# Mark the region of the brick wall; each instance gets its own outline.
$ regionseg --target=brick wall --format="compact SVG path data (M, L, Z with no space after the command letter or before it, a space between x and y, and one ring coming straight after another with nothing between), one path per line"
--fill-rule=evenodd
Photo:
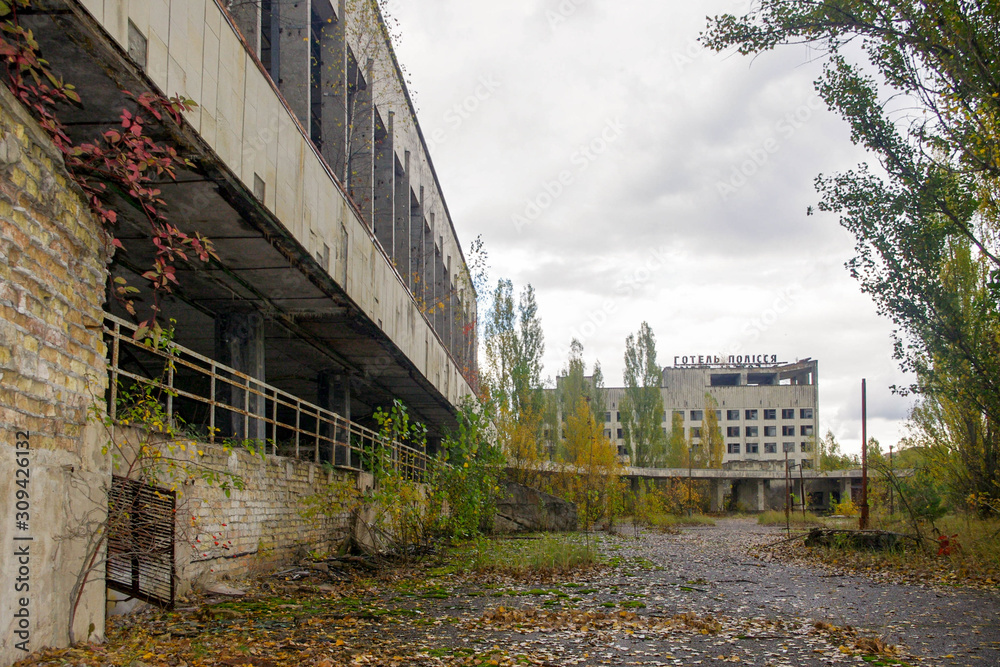
M93 504L92 491L106 484L109 470L95 428L87 422L90 407L103 401L107 378L100 328L106 276L104 235L63 168L62 159L43 132L4 87L0 85L0 471L0 592L0 665L25 656L19 645L27 632L29 650L66 643L71 589L83 567L86 538L79 531L82 513L104 511L105 503ZM86 590L76 620L77 637L86 638L88 625L94 623L98 638L104 633L104 581L98 572ZM31 476L15 477L18 432L28 432L28 456L21 456ZM16 502L28 503L25 525L18 526L15 519ZM25 572L27 589L15 590L14 581ZM15 549L28 549L28 555L15 559Z
M219 483L209 484L200 479L182 488L178 500L178 543L177 556L178 590L182 591L190 586L224 578L238 578L273 565L301 557L309 551L334 553L349 536L352 526L349 515L331 519L307 519L302 516L304 498L319 491L337 478L346 479L354 486L371 482L351 472L326 470L323 466L290 458L267 456L263 458L241 451L224 452L219 446L197 445L205 455L196 457L199 466L236 475L244 482L244 489L231 489L228 498Z

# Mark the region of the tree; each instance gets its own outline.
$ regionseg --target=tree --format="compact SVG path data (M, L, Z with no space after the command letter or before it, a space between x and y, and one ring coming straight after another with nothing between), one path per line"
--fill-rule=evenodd
M622 422L625 442L631 453L633 464L640 467L662 467L666 461L665 440L661 425L664 420L664 411L660 388L661 371L656 360L655 336L647 323L643 322L638 333L629 335L626 340L624 379L625 383L624 394L621 403Z
M836 439L832 431L828 430L825 436L817 442L819 453L819 468L824 471L850 469L859 466L860 464L855 457L853 458L842 452L840 444Z
M493 406L492 412L500 443L511 464L520 472L514 476L524 484L535 479L545 405L540 376L544 341L533 288L529 285L522 292L516 310L514 305L513 288L510 280L500 279L497 284L484 329L486 367L484 371L485 392Z
M904 369L915 373L917 381L901 391L920 394L939 425L950 422L952 426L935 430L953 450L951 478L960 488L995 497L1000 491L996 426L1000 421L1000 357L995 346L1000 328L994 315L1000 286L1000 261L997 250L1000 180L1000 43L995 38L1000 20L995 4L937 0L892 2L864 0L764 0L743 18L727 15L712 18L704 42L718 51L735 45L742 54L756 54L786 43L808 43L825 48L827 62L817 88L822 98L850 124L853 140L877 158L885 175L875 174L865 165L844 174L817 178L821 209L841 213L841 224L855 235L857 255L847 266L884 315L896 324L894 353ZM860 42L866 62L852 63L844 46L853 41ZM903 98L906 104L886 104L893 97Z
M683 416L679 411L675 411L672 415L671 429L667 441L665 467L678 468L686 466L689 449L691 448L691 441L685 437L684 428L684 420Z
M706 392L701 435L701 445L709 468L718 469L722 467L725 450L724 440L718 421L718 403L712 395Z

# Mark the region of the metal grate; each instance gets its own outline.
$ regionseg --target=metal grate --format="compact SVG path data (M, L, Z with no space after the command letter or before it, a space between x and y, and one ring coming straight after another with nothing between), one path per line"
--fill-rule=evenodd
M108 553L106 572L107 587L138 599L169 608L173 605L175 586L174 572L175 534L175 511L176 497L174 492L118 476L113 476L109 497Z

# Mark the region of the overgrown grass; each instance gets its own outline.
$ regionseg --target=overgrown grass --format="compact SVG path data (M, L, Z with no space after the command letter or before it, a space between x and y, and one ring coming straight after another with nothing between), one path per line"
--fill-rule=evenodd
M713 518L702 514L681 515L673 514L663 514L653 516L650 521L651 525L658 528L667 528L687 526L715 526L716 522Z
M596 547L581 535L560 533L514 539L498 539L480 538L456 549L453 554L455 564L462 569L477 572L497 572L515 575L523 575L533 573L548 574L564 572L593 566L597 561Z
M807 512L803 515L802 511L793 511L789 513L788 520L789 524L797 527L808 526L820 526L824 524L823 520L819 517L811 512ZM782 526L786 525L786 515L784 511L770 510L762 513L757 517L758 524L768 526Z
M864 570L875 569L888 571L905 578L928 579L947 584L992 587L1000 586L1000 519L982 519L969 515L949 515L933 522L921 521L920 530L925 542L921 549L908 542L903 543L905 548L879 552L832 548L816 550L821 559ZM915 531L911 523L900 514L889 516L873 512L871 524L873 528L914 535ZM838 527L857 528L856 518L851 525ZM946 540L937 540L939 534Z

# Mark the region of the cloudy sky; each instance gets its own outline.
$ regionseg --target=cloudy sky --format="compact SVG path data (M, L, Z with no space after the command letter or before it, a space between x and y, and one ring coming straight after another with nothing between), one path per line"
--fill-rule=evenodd
M817 99L812 84L822 69L816 53L793 46L754 59L705 51L695 42L708 14L745 11L747 0L505 0L501 2L458 0L391 1L390 13L398 22L398 49L457 231L466 245L481 233L489 254L491 281L508 276L518 291L529 282L536 289L546 342L544 375L554 378L565 363L570 339L581 339L588 367L600 359L609 386L621 386L625 337L646 320L655 332L660 365L671 365L676 354L775 354L785 362L807 357L819 359L821 431L832 430L848 451L860 451L860 378L868 379L869 433L886 445L899 439L911 401L891 394L890 385L907 381L891 357L890 323L881 318L842 266L853 254L853 239L830 214L805 215L818 199L812 183L817 174L849 169L866 158L850 141L847 126Z

